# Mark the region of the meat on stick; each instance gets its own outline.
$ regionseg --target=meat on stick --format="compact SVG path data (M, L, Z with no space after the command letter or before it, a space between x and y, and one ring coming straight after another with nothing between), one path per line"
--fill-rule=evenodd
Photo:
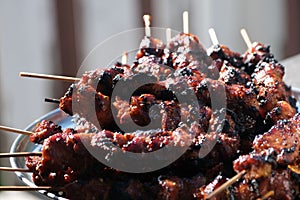
M246 174L246 171L244 170L240 172L226 182L211 193L206 196L206 199L210 199L223 191L236 182L242 177L243 177L244 174Z

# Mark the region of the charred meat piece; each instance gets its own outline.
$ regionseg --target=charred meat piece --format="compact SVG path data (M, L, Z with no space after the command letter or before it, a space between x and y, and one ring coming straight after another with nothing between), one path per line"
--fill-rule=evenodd
M214 45L208 49L207 52L208 56L210 56L213 60L217 60L226 61L230 63L230 65L234 66L235 67L240 67L244 64L241 56L239 53L231 51L227 46L223 45Z
M59 126L51 121L45 120L44 120L40 122L36 125L34 132L30 136L30 141L34 143L43 143L44 139L45 139L57 133L62 132L61 126Z
M258 118L259 116L259 102L257 101L257 97L254 90L252 88L248 88L242 85L238 84L231 84L233 85L228 85L226 86L226 90L227 104L229 109L235 111L236 113L240 113L241 108L245 114L246 113L254 119Z
M292 177L292 170L287 170L287 166L293 166L297 161L299 153L299 114L296 115L288 120L279 120L270 130L263 134L256 137L252 146L254 151L247 155L243 155L233 162L233 167L236 172L240 172L244 170L247 172L242 180L238 184L234 185L233 192L235 198L240 199L256 199L261 197L271 191L275 192L271 199L296 199L295 192L299 190L295 180Z
M81 142L80 135L71 133L70 134L71 130L67 129L63 133L59 133L51 136L47 139L44 142L42 150L42 159L40 163L35 170L38 172L38 176L34 176L35 182L41 182L45 185L59 186L63 186L79 179L82 177L88 178L95 175L94 170L95 167L101 169L101 163L89 154ZM82 163L79 166L78 163Z
M167 48L172 52L181 53L189 52L193 53L200 52L203 54L206 54L206 51L202 45L203 44L200 44L199 40L195 35L191 34L182 33L177 35L167 44Z
M108 199L110 190L112 190L111 180L106 179L101 177L96 177L86 181L74 182L68 184L64 187L62 191L56 191L56 192L64 194L62 196L66 197L66 198L74 200L93 199Z
M223 82L228 85L233 84L237 84L246 85L251 79L251 77L246 73L242 70L240 68L234 67L230 65L226 62L224 62L220 70L220 76L219 80Z
M188 178L180 178L182 177L164 175L148 180L143 180L140 175L135 177L132 175L127 174L115 173L111 174L109 169L98 178L94 178L86 182L75 182L67 185L64 189L64 193L68 198L77 200L86 199L125 199L123 200L144 199L148 200L155 199L170 199L174 200L183 198L189 200L194 199L193 192L197 190L197 188L203 185L205 178L201 174Z
M89 71L84 73L80 81L71 85L68 90L65 94L60 100L60 108L69 115L73 115L72 102L72 98L78 98L78 93L82 93L86 90L94 91L92 93L100 93L106 96L111 96L113 88L116 83L120 79L124 76L129 76L131 73L129 65L123 65L117 62L113 67L105 69L99 68L93 71Z
M60 101L59 108L66 113L67 113L67 114L72 116L73 114L72 101L72 97L74 89L76 86L76 84L75 83L71 85L68 89L64 96L60 98Z
M228 85L223 82L218 80L214 80L207 78L201 81L196 87L196 94L200 105L211 106L211 96L213 97L214 103L217 109L222 109L223 105L222 101L226 101L227 108L232 111L239 115L243 115L244 121L248 122L248 127L254 126L256 120L260 114L260 110L259 103L257 100L257 96L254 90L243 85L239 84L234 84ZM243 112L239 111L243 110ZM218 106L219 104L220 108Z
M280 120L289 119L293 117L296 113L296 112L295 108L291 106L291 104L285 101L278 101L276 105L271 111L267 113L266 119L266 123L275 124L276 124L276 122Z
M276 165L276 161L272 152L268 154L270 155L263 155L252 153L245 155L240 156L238 159L234 161L233 166L233 167L236 172L240 172L244 170L248 171L247 172L244 177L246 180L257 179L263 177L269 177L271 173L272 169L272 165Z
M152 105L159 104L154 95L148 94L144 94L140 96L132 96L130 102L126 101L128 100L123 100L119 97L117 96L115 102L114 100L113 104L116 110L116 115L121 125L126 125L127 128L129 126L128 122L132 121L139 126L145 126L149 124L151 120L150 116L149 115L149 111Z
M235 157L237 153L239 146L240 139L238 135L229 135L225 133L220 133L218 134L214 132L202 134L197 137L196 141L196 145L198 145L202 148L208 148L204 145L210 144L211 145L215 141L216 141L215 145L211 150L208 155L208 159L212 154L215 158L211 160L218 162L214 164L216 164L221 161L228 161ZM203 158L206 159L206 157Z
M269 197L269 199L280 200L285 199L289 200L296 199L295 191L297 190L298 186L294 184L290 173L286 170L280 170L272 171L269 177L263 177L259 179L254 179L247 181L241 181L232 188L232 194L233 198L237 199L246 200L250 199L252 200L260 198L267 194L269 192L273 191L274 194Z
M126 132L131 132L139 129L142 130L158 129L162 128L164 130L171 131L176 129L181 121L181 113L179 104L172 101L161 101L156 99L154 95L148 94L143 94L140 96L132 96L130 102L128 102L117 97L113 104L116 110L116 115L115 115L118 119L117 123L118 123L127 130L120 129Z
M236 158L238 150L240 146L240 138L238 134L234 131L234 127L228 129L226 124L224 127L221 126L223 119L218 119L212 115L210 122L209 128L205 131L203 131L202 127L198 125L194 124L192 127L192 132L196 132L196 136L190 148L183 156L183 158L187 155L185 163L192 159L198 164L198 169L206 170L220 163L230 163ZM230 120L228 115L224 121ZM226 133L221 131L228 131Z
M252 48L247 50L242 56L243 60L243 62L245 66L243 70L249 74L250 75L253 73L256 68L257 63L263 60L267 61L268 62L269 60L273 60L274 58L273 54L270 51L270 46L267 46L261 43L254 42L252 45Z
M122 65L121 63L116 63L115 65L109 68L99 68L93 71L89 71L83 74L82 78L81 78L80 82L76 83L78 85L83 85L90 86L96 89L96 91L101 93L107 96L111 96L114 84L118 81L121 77L131 75L130 66L126 65Z
M76 152L78 142L74 137L76 138L76 134L73 135L72 130L66 129L63 133L59 133L55 134L44 140L42 151L42 157L26 157L26 163L27 167L33 170L33 181L38 185L63 186L79 179L79 176L88 176L89 171L92 168L87 168L94 165L95 161L89 154L86 150L84 151ZM78 163L82 163L82 165L78 165Z
M286 90L286 87L282 79L284 72L284 67L277 63L273 63L259 62L258 67L252 75L253 79L253 82L256 88L258 95L258 99L260 104L261 110L264 115L275 107L278 101L288 101L289 97L289 96Z
M279 165L286 166L293 163L298 156L299 152L299 128L297 124L299 124L299 116L298 114L289 120L281 120L268 131L261 135L259 135L254 139L252 147L254 150L253 152L247 155L239 156L241 157L234 162L234 169L238 172L245 170L250 170L254 169L254 172L249 174L255 174L259 176L259 174L263 174L271 171L266 169L270 169L273 164L273 167ZM263 173L259 173L260 170Z
M225 100L221 98L226 98L226 96L224 96L224 93L226 93L226 87L225 84L220 81L217 80L213 80L209 78L207 78L193 82L193 87L195 85L195 89L194 89L197 96L199 103L202 106L208 106L211 107L211 97L213 95L214 100L216 105L219 105L218 101L218 98L220 98L220 101L222 102L223 101ZM217 109L221 109L222 106L223 106L221 102L220 105L221 107L217 106ZM214 97L218 97L218 98L214 98Z
M154 77L159 81L165 80L169 75L173 73L174 70L168 66L164 65L159 57L156 57L152 55L148 56L145 56L139 59L131 68L133 73L136 74L146 74L150 75Z
M173 66L175 69L185 67L190 65L191 66L197 66L197 67L201 72L201 69L207 65L210 61L203 46L200 44L198 39L195 35L182 33L172 38L172 40L166 45L169 50L171 54Z
M282 120L277 122L277 124L273 126L270 130L262 135L260 135L255 139L253 143L253 147L254 151L260 153L264 152L269 149L272 149L276 154L276 160L279 164L284 165L293 163L299 153L299 134L300 130L299 129L300 115L296 114L294 117L289 120Z
M72 104L73 113L74 112L78 114L82 117L85 118L96 126L100 129L107 129L114 130L115 124L112 114L111 109L111 104L110 97L97 92L91 86L79 85L79 86L73 95L73 96L72 100L67 103Z
M206 199L206 196L215 190L227 181L227 178L224 177L220 175L218 175L212 182L207 185L200 187L199 191L195 194L196 199ZM224 190L224 191L212 198L212 199L225 200L230 198L226 190Z
M129 108L129 104L126 104L125 97L132 93L124 89L117 94L124 99L122 100L114 103L112 104L118 107L123 107L123 111L129 113L119 113L118 116L123 116L124 120L130 112L130 117L137 119L142 123L137 125L141 125L149 123L149 117L146 115L150 107L148 106L156 104L164 110L168 110L163 118L163 123L165 125L161 128L174 129L180 121L180 114L177 107L177 95L180 95L180 100L191 105L197 103L197 99L192 87L188 86L198 83L191 79L183 77L178 77L175 79L170 79L159 82L153 79L154 84L146 84L139 87L135 87L135 85L139 85L141 80L145 80L145 76L141 78L137 77L130 77L132 78L122 79L120 83L127 86L126 88L138 88L132 95L130 109L125 109L125 107ZM67 95L61 99L61 109L64 109L68 113L76 113L91 122L99 128L111 130L118 130L112 114L110 97L102 94L89 85L78 84L72 87L72 96ZM151 103L145 107L142 99L133 96L145 96L145 94L159 100L155 103ZM177 116L168 117L172 111ZM195 96L195 100L188 98ZM166 126L170 126L173 122L172 128ZM138 116L144 116L141 118Z
M92 147L96 148L100 148L107 149L106 146L107 137L114 144L120 147L124 151L132 152L137 153L148 152L152 152L164 147L164 146L168 145L182 147L186 145L191 142L191 134L187 128L183 126L176 129L172 131L165 131L157 129L158 130L141 131L137 131L130 133L120 134L122 133L116 133L108 131L104 131L105 135L104 137L102 134L96 134L92 136L87 138L88 141L93 140ZM111 149L108 149L107 153L111 153Z
M157 57L162 57L162 56L164 52L165 46L163 42L156 38L145 36L141 42L140 45L139 50L136 56L137 59L139 59L145 56L153 55Z
M172 100L174 99L174 95L171 90L170 92L167 85L166 84L166 80L160 81L159 81L157 77L152 75L151 73L138 73L131 76L123 77L125 78L120 79L118 83L120 86L119 90L115 93L117 97L118 95L121 99L125 99L127 100L131 98L131 96L139 96L143 94L149 94L154 95L156 99L163 100Z
M171 130L169 131L175 130L178 126L181 121L182 123L182 118L184 114L184 113L181 112L181 106L173 101L165 101L160 104L160 105L162 109L162 117L161 122L163 131L164 130Z
M159 199L179 200L180 199L194 199L194 195L197 191L199 187L200 187L205 183L205 179L203 175L201 173L190 178L183 178L174 176L168 177L170 176L161 176L158 178L159 182L159 186L161 187L159 195L158 194Z

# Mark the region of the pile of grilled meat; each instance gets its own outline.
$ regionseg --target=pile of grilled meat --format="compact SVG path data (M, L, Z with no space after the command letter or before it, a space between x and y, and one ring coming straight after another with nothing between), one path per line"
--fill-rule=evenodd
M292 97L291 89L283 82L284 68L274 57L268 46L256 42L243 54L232 52L224 45L215 45L205 50L195 35L181 33L166 44L156 38L145 37L142 41L135 60L132 65L116 63L113 67L86 72L79 82L74 83L60 100L60 109L71 115L77 115L86 120L90 127L81 127L62 129L58 124L44 120L38 124L30 140L42 145L42 156L26 157L26 164L33 172L33 180L36 185L53 186L53 192L69 199L203 199L209 194L237 173L246 170L246 174L242 178L220 194L216 195L214 199L258 199L271 192L270 199L299 199L300 172L297 168L300 162L299 149L300 116L296 111L296 100ZM114 149L109 144L119 147L122 151L147 154L168 146L185 146L191 138L188 149L176 161L160 169L143 173L132 173L114 169L100 162L90 154L87 148L96 148L108 154L109 159L114 159ZM205 157L199 156L199 152L209 142L217 141ZM114 90L118 84L125 86L115 95ZM145 84L139 83L144 80Z

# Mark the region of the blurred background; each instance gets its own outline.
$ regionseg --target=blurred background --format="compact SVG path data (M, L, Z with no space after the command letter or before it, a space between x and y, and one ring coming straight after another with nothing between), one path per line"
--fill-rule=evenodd
M216 31L220 43L227 45L231 50L243 53L247 48L240 35L240 28L246 28L252 40L271 45L271 49L277 59L282 60L300 54L300 0L249 0L245 1L235 0L220 1L216 0L132 0L122 1L112 0L108 1L100 0L29 0L25 1L13 0L0 0L0 124L18 128L24 128L37 118L56 108L57 106L43 101L45 97L58 98L63 95L69 84L56 81L23 78L19 78L19 72L23 71L41 73L74 76L84 59L95 46L109 37L120 32L143 26L142 15L149 14L153 17L151 26L156 27L170 28L178 31L182 31L182 11L189 10L190 24L190 32L198 36L205 47L209 47L211 43L207 30L212 26ZM17 135L13 133L0 132L0 152L8 152L13 141ZM15 185L20 183L13 173L3 172L0 175L0 185ZM0 166L10 166L8 160L1 159ZM34 199L30 195L28 199Z

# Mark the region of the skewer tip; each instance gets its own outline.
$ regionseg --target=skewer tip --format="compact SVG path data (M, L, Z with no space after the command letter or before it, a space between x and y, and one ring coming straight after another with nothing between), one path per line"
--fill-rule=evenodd
M30 136L33 132L20 129L13 128L5 126L0 125L0 130L12 132L16 133Z
M250 38L245 28L242 28L240 31L241 34L249 50L250 49L252 48L252 43Z
M149 14L147 14L143 16L143 18L145 26L145 35L148 37L152 36L151 35L150 25L151 17Z
M168 44L170 42L172 37L171 30L172 29L168 28L166 30L166 40Z
M60 103L60 99L48 98L47 97L43 100L46 102L52 103L56 103L59 104Z
M128 62L128 52L123 52L122 57L122 61L120 62L124 65L126 65Z
M19 72L19 76L22 77L24 76L25 72Z
M150 22L151 18L149 14L147 14L143 16L144 24L145 22L145 27L150 27Z
M208 33L209 31L210 38L213 44L214 45L218 45L219 43L215 30L213 28L209 28Z
M188 11L184 11L183 14L183 33L188 34L189 32L189 15Z

